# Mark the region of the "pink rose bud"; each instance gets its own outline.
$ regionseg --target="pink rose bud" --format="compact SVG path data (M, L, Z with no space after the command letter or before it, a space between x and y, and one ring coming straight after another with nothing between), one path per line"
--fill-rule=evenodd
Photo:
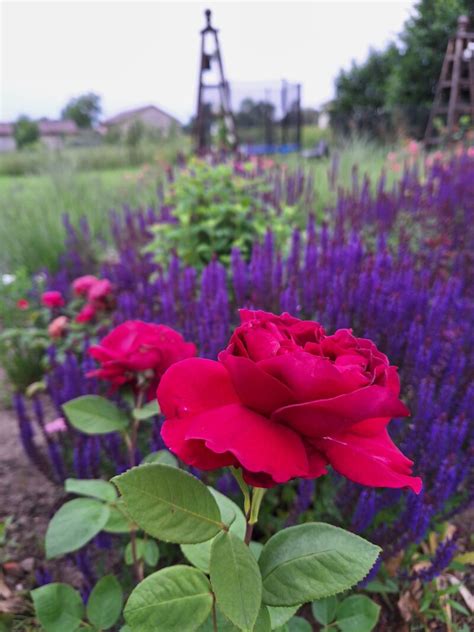
M68 319L66 316L59 316L50 323L48 327L48 332L51 338L60 338L64 333L67 327Z

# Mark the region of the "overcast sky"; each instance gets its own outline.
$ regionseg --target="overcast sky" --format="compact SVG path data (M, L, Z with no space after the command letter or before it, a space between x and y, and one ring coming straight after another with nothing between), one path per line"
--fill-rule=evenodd
M213 12L213 21L219 29L225 69L230 81L290 80L303 83L303 105L316 106L332 97L335 78L340 68L348 68L352 59L363 61L370 47L381 48L398 33L409 15L414 2L397 0L302 2L227 2L223 0L206 2L119 1L115 0L46 2L42 1L1 0L0 20L1 36L0 81L1 89L0 120L14 120L20 115L58 117L62 108L69 98L88 91L98 92L102 98L104 117L131 107L154 103L186 122L195 109L198 65L199 31L204 22L203 12L208 6Z

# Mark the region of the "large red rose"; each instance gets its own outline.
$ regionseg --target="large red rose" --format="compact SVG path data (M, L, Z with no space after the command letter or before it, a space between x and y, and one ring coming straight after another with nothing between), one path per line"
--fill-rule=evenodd
M162 375L173 363L195 355L196 349L194 344L186 342L179 333L166 326L140 321L127 321L117 327L101 340L98 345L90 347L89 354L101 364L101 368L88 373L89 377L96 377L109 381L116 388L126 383L136 385L138 374L148 373L150 387L155 389Z
M270 487L297 477L316 478L326 473L328 465L355 482L376 487L411 487L417 494L421 489L421 479L411 476L413 463L401 453L389 437L386 427L391 418L409 415L409 411L399 398L400 385L396 369L371 341L354 337L350 330L340 330L328 337L319 323L300 320L287 314L279 316L260 311L241 310L241 324L235 331L226 350L219 354L218 362L196 358L185 360L171 367L162 378L157 395L166 420L161 433L167 446L186 463L207 470L230 465L241 467L246 481L255 486Z

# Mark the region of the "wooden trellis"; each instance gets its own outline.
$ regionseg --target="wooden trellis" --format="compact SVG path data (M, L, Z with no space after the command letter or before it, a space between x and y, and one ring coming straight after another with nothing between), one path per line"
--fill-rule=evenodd
M218 35L218 30L211 25L211 10L205 10L206 26L201 32L201 55L199 77L197 111L195 128L196 140L196 149L202 153L211 148L212 142L212 129L216 124L219 128L219 134L220 144L231 149L235 149L237 145L237 139L235 123L231 107L230 88L225 76ZM214 70L217 77L216 83L205 83L206 75Z
M469 125L474 127L474 32L469 32L469 19L465 16L461 16L458 21L457 33L449 41L427 126L424 140L427 146L451 139L454 133L459 127L461 117L470 117Z

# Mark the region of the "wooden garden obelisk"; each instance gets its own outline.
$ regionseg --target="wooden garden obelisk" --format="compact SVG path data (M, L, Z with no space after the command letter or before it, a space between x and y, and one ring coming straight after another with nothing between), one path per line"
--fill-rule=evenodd
M465 16L461 16L458 21L457 33L449 41L427 126L424 140L427 146L452 139L454 133L459 127L461 117L465 117L471 127L474 127L474 32L469 32L469 19Z
M195 127L196 145L197 152L203 153L211 148L213 125L219 125L221 143L230 149L235 149L237 142L235 123L232 111L229 85L225 77L218 35L218 30L211 25L211 10L205 10L206 24L205 28L201 30L201 50L196 121ZM213 83L206 83L206 74L213 71L218 80Z

